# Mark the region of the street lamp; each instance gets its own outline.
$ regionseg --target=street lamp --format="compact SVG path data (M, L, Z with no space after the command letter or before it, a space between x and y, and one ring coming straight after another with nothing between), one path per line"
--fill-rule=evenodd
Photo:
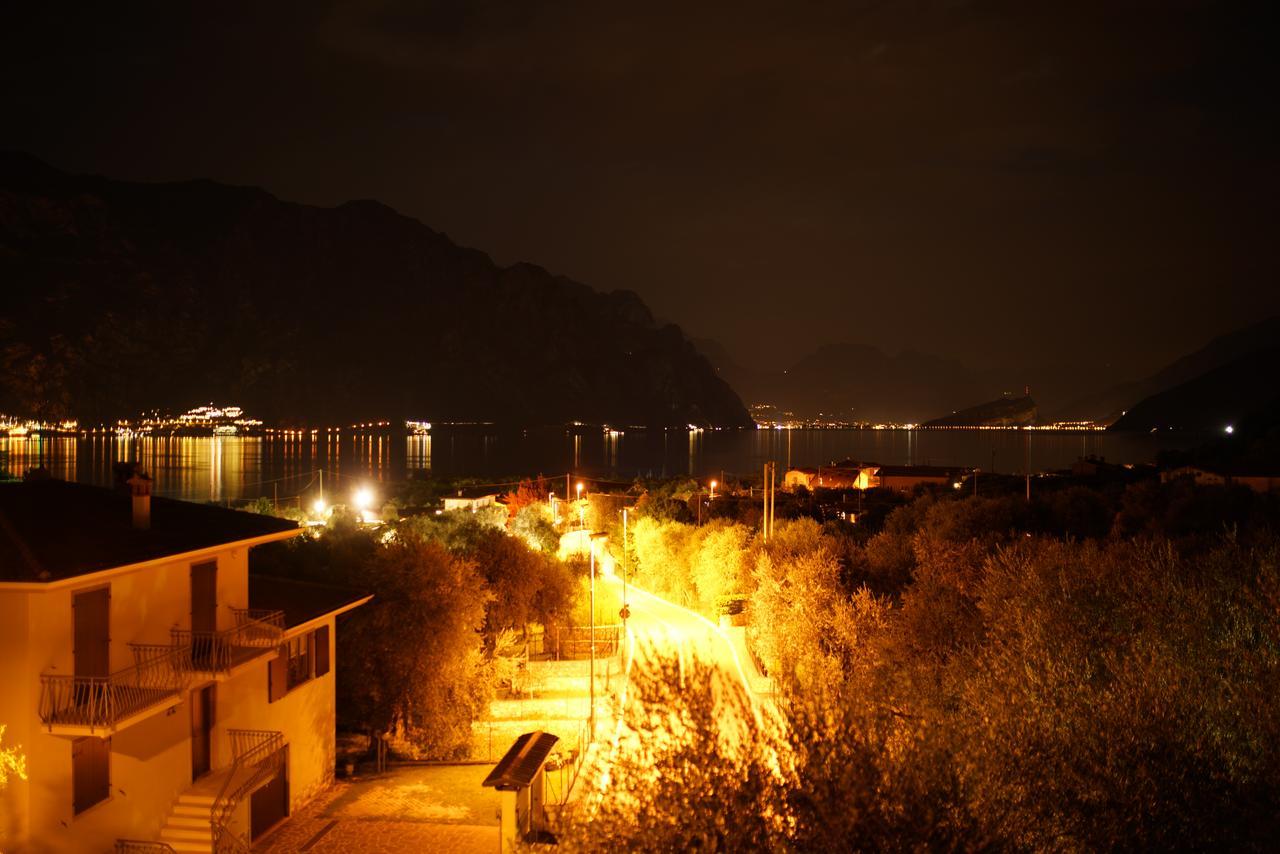
M710 493L709 500L714 500L716 487L718 486L718 481L713 479L710 483Z
M621 643L626 643L628 638L628 621L630 614L627 580L628 546L628 508L624 507L622 511L623 555L622 567L623 593L623 604L620 612L623 628Z
M317 517L322 517L327 509L326 505L323 499L316 499L312 506L313 511Z
M585 527L585 508L582 503L582 494L584 485L581 481L576 484L577 497L580 520L580 527Z
M595 560L596 542L606 536L602 531L590 535L589 544L590 566L590 713L589 720L591 741L594 741L596 714L595 687L595 664L596 652L595 629Z

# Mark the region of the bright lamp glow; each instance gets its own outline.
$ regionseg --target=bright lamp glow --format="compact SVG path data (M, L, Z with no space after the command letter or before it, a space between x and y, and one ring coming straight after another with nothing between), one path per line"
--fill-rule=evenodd
M1225 432L1228 434L1233 434L1234 430L1234 429L1233 425L1227 425L1225 428Z
M367 510L371 505L373 501L372 491L367 488L361 488L354 493L353 500L356 508L362 511Z
M323 515L327 508L327 506L323 499L317 499L312 506L313 510L316 515Z

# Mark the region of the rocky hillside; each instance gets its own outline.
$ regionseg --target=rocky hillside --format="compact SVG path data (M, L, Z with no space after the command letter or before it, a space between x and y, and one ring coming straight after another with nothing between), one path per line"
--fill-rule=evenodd
M752 423L737 396L675 326L660 326L634 292L602 293L529 264L499 268L484 253L455 245L449 238L376 202L358 201L327 209L283 202L261 190L200 181L172 184L139 184L67 175L24 155L0 155L0 277L7 289L0 313L0 411L100 422L154 408L181 409L213 399L238 403L265 420L326 425L369 419L491 420L524 425L566 422L746 426Z
M1216 337L1200 348L1167 365L1155 373L1142 379L1117 385L1095 394L1077 400L1055 413L1055 417L1066 420L1085 419L1113 421L1140 402L1249 355L1275 346L1280 339L1280 317L1270 317L1245 327Z
M1028 396L1008 396L954 412L950 415L928 421L922 426L929 427L940 427L944 426L963 427L996 426L1002 427L1031 425L1035 422L1037 414L1037 406L1032 397Z
M1275 379L1280 376L1280 346L1248 354L1145 399L1135 405L1110 427L1116 431L1152 431L1159 430L1192 431L1218 434L1259 417L1261 413L1275 412L1280 405L1280 387Z

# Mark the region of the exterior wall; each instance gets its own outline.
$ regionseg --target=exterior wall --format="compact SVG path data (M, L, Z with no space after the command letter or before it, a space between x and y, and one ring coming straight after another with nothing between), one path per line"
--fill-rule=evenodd
M1231 478L1232 482L1249 488L1257 492L1261 493L1280 490L1280 477L1254 476L1236 476Z
M109 798L76 816L72 804L72 737L48 733L39 720L41 673L74 673L72 600L75 593L110 585L110 668L114 672L134 664L130 643L169 644L171 628L190 628L190 564L185 559L100 578L89 577L45 590L0 590L0 670L6 689L0 693L0 722L8 725L4 743L22 746L28 762L28 782L12 779L0 797L0 850L40 852L107 851L117 838L155 839L175 797L191 784L191 711L187 692L174 705L114 734L111 745ZM248 606L247 548L218 552L218 629L235 625L231 608ZM220 708L216 710L213 763L215 768L231 761ZM256 664L262 671L262 701L265 705L265 663ZM332 752L332 704L329 700L329 745ZM262 722L245 728L269 728ZM216 702L222 704L222 684Z
M269 730L282 732L288 747L289 798L291 810L299 807L332 781L336 762L335 737L336 621L331 616L326 622L309 625L308 632L322 625L329 625L330 671L326 675L314 678L298 686L274 703L268 703L268 661L262 658L218 686L215 711L214 752L214 767L220 767L232 761L227 729ZM287 636L296 636L300 632L290 632Z
M496 505L497 495L486 495L474 498L458 497L443 497L443 509L447 511L452 510L469 510L473 512L482 507Z
M887 475L879 478L879 485L884 488L903 491L909 491L921 484L927 484L944 485L950 482L950 478L943 476L917 476Z
M784 479L784 488L792 489L802 486L808 489L812 489L815 473L797 469L793 469L786 472Z

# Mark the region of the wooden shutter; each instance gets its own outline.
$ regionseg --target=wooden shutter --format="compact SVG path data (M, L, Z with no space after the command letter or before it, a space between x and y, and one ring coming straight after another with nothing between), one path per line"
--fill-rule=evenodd
M217 560L191 565L190 572L191 613L191 627L194 632L209 633L217 631Z
M110 759L110 740L96 737L83 737L72 740L72 771L73 805L74 813L78 814L109 797L110 783L109 767Z
M330 670L330 630L328 625L316 629L314 633L315 661L315 677L325 676Z
M277 657L269 662L268 671L268 700L271 704L286 695L288 689L288 669L289 653L287 645L283 645L279 648Z
M85 677L106 677L109 672L109 660L110 640L109 631L110 609L110 588L103 587L98 589L75 594L72 601L74 612L73 656L75 675Z

